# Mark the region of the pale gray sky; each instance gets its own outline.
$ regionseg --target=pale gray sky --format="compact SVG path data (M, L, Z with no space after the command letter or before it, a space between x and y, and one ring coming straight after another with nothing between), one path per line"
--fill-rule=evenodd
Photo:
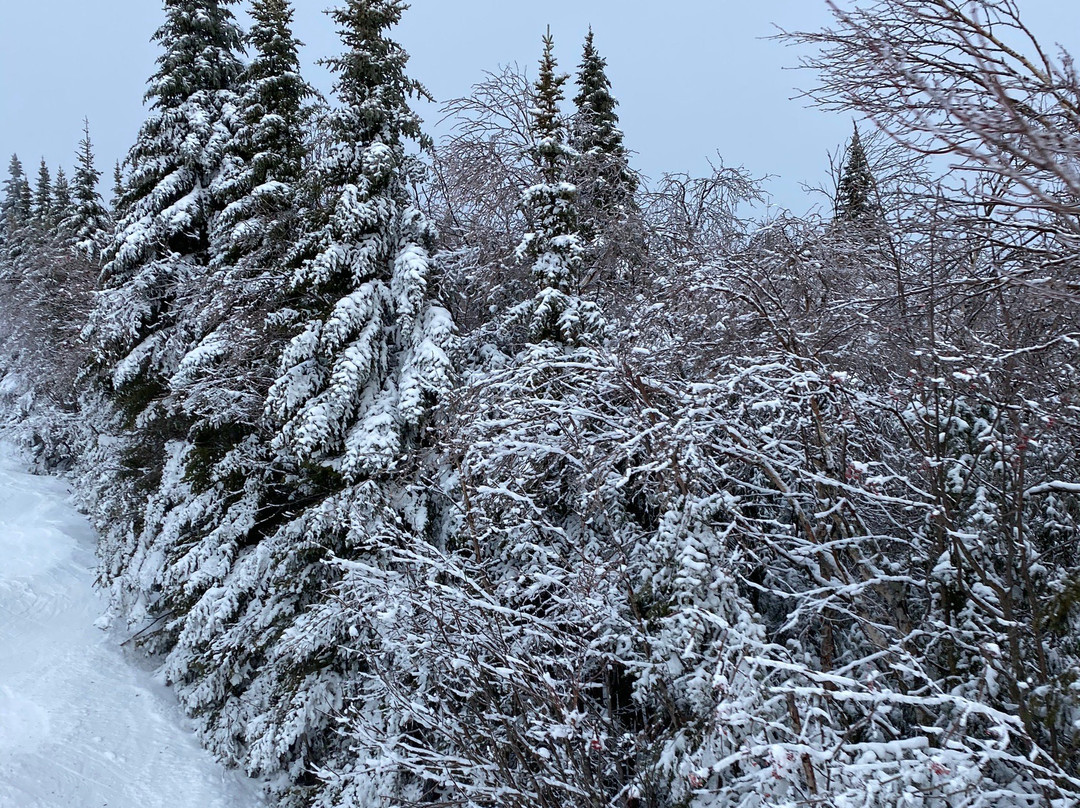
M830 19L823 0L669 0L660 4L619 0L547 0L543 4L506 0L414 0L396 35L412 55L411 71L440 101L464 94L489 69L514 61L533 67L540 53L540 36L550 23L563 70L576 69L582 40L590 23L607 60L629 146L638 153L636 166L653 177L665 171L704 171L707 159L719 153L727 165L744 165L753 175L780 175L766 186L781 205L803 210L813 202L799 191L800 183L820 183L826 174L827 154L848 136L851 120L806 109L795 88L813 83L811 75L793 69L799 54L769 37L778 26L792 30L818 28ZM31 173L43 155L52 168L71 165L84 114L89 117L106 192L113 161L126 152L144 116L141 99L158 51L149 39L163 16L156 0L0 0L0 158L17 152ZM1019 0L1031 26L1048 41L1077 36L1080 26L1080 3L1063 0ZM297 34L306 44L306 63L340 50L331 22L321 12L332 0L297 0ZM328 92L330 82L323 70L310 66L308 79ZM432 126L437 116L436 109L423 109Z

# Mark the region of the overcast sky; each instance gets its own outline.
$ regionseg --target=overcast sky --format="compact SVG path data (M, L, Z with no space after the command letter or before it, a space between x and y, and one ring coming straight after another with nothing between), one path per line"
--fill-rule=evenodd
M727 165L743 165L755 176L780 175L767 185L777 204L802 211L814 202L800 191L800 184L824 182L828 154L850 134L851 119L807 109L796 97L798 87L812 84L812 75L794 69L799 53L770 37L779 26L791 30L819 28L830 20L824 0L668 0L659 4L621 0L548 0L539 4L512 0L414 0L396 36L412 55L411 71L440 101L462 95L488 70L510 62L526 63L534 75L544 28L550 23L562 68L569 72L577 66L582 38L592 24L600 51L607 57L628 145L637 153L636 166L653 177L665 171L702 171L717 152ZM106 191L113 162L127 151L144 116L142 97L158 51L150 38L163 16L156 0L2 0L4 17L0 29L0 157L17 152L31 173L43 155L51 167L71 165L84 114L90 119L100 169L106 170ZM331 0L297 0L297 35L304 41L309 80L327 92L331 81L313 62L340 49L330 20L321 13ZM1029 22L1047 42L1079 37L1080 5L1072 0L1018 0ZM438 110L423 109L433 125Z

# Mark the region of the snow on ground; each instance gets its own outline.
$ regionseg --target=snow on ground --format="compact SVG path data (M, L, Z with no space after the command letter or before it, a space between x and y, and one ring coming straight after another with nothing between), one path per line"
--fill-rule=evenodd
M64 482L24 474L15 451L0 444L0 808L251 808L262 805L256 784L218 765L190 734L169 691L130 662L113 637L92 626L104 605L92 587L94 534L85 519L70 507Z

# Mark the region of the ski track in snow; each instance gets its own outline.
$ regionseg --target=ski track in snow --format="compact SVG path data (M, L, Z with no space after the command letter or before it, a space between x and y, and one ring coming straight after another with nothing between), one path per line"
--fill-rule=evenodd
M221 766L196 741L170 691L130 661L113 637L92 626L105 605L94 587L94 534L87 521L70 506L64 482L25 474L16 451L0 443L0 808L253 808L263 805L257 784Z

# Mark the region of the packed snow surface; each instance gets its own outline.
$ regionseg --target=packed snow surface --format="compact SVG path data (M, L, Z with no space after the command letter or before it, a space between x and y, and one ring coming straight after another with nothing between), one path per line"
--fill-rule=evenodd
M256 785L216 763L184 727L184 721L168 690L154 681L152 674L135 666L113 637L93 626L104 605L92 586L94 537L90 526L67 502L66 486L60 481L21 473L18 454L0 443L0 808L247 808L262 805Z

